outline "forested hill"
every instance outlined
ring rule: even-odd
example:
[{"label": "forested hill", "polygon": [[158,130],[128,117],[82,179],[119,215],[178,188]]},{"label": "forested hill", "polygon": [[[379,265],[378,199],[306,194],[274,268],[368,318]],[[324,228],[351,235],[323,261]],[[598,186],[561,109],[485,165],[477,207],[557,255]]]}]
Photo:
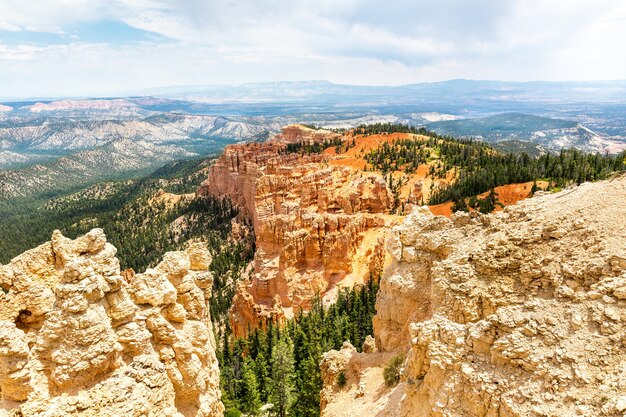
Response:
[{"label": "forested hill", "polygon": [[[193,192],[196,185],[202,180],[208,161],[196,160],[170,163],[144,178],[101,182],[92,186],[78,190],[61,192],[59,196],[54,198],[38,197],[6,199],[0,201],[0,263],[6,263],[13,257],[26,250],[49,240],[53,230],[58,229],[68,236],[73,237],[84,233],[94,226],[104,228],[108,238],[118,249],[118,253],[123,267],[141,269],[153,263],[164,251],[172,248],[170,244],[164,243],[164,230],[163,223],[176,217],[182,205],[166,210],[162,204],[148,204],[149,199],[160,189],[178,193]],[[130,246],[142,247],[140,253],[130,249]],[[152,221],[144,224],[148,217]]]},{"label": "forested hill", "polygon": [[[228,200],[204,196],[199,198],[193,193],[205,178],[212,159],[178,161],[170,163],[143,178],[103,182],[75,192],[68,192],[54,199],[28,198],[0,201],[0,263],[5,264],[20,253],[50,240],[53,231],[58,228],[66,236],[73,238],[97,227],[104,230],[108,241],[116,247],[122,269],[131,268],[139,272],[155,265],[167,251],[182,249],[191,240],[203,240],[214,258],[210,267],[214,277],[213,294],[210,303],[212,317],[221,328],[231,302],[235,284],[254,253],[254,242],[250,224]],[[232,236],[233,223],[237,224],[237,237]]]},{"label": "forested hill", "polygon": [[452,137],[439,135],[422,128],[415,128],[404,126],[379,124],[359,127],[355,131],[361,134],[401,132],[419,134],[421,138],[395,140],[391,143],[384,142],[365,156],[372,169],[385,173],[398,171],[409,173],[416,171],[419,165],[429,164],[429,175],[440,178],[446,178],[452,172],[454,178],[445,185],[439,186],[431,192],[428,204],[438,204],[454,200],[459,208],[464,206],[462,200],[491,190],[502,185],[542,180],[548,181],[553,187],[562,187],[570,183],[579,183],[604,179],[613,173],[626,170],[626,152],[616,155],[588,154],[575,149],[564,149],[557,153],[545,153],[535,158],[525,153],[504,153],[483,142],[470,139],[456,139]]}]

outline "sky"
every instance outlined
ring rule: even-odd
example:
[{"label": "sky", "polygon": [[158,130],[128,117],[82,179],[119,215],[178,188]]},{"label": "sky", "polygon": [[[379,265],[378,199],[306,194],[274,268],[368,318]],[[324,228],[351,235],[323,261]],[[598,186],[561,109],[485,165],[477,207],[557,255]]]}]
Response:
[{"label": "sky", "polygon": [[285,80],[326,80],[337,83],[365,85],[396,85],[462,78],[515,81],[548,80],[553,81],[626,79],[626,2],[622,0],[217,0],[0,0],[0,97],[115,95],[147,88],[183,85],[233,84]]}]

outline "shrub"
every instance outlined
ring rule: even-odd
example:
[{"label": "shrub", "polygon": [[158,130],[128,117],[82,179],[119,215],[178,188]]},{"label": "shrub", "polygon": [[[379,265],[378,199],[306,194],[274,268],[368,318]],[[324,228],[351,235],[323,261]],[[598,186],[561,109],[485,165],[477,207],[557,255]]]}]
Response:
[{"label": "shrub", "polygon": [[240,417],[242,414],[243,413],[239,410],[235,408],[231,408],[231,409],[226,410],[224,414],[224,417]]},{"label": "shrub", "polygon": [[339,388],[344,388],[347,382],[347,379],[345,374],[343,371],[339,373],[337,377],[337,384]]},{"label": "shrub", "polygon": [[398,384],[400,379],[400,374],[402,366],[404,362],[404,357],[401,355],[397,355],[392,358],[384,369],[384,373],[383,374],[385,382],[388,387],[392,387]]}]

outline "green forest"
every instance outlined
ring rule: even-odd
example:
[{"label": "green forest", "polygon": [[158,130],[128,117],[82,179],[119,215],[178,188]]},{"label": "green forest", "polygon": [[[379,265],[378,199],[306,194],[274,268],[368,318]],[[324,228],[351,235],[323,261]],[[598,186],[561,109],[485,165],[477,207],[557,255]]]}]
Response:
[{"label": "green forest", "polygon": [[[206,176],[204,171],[210,162],[209,160],[195,160],[170,163],[144,178],[104,182],[86,188],[58,190],[54,198],[20,198],[8,200],[0,200],[0,263],[6,263],[12,258],[25,251],[49,240],[53,230],[58,229],[68,236],[74,237],[95,227],[103,227],[109,240],[116,245],[122,266],[142,270],[163,254],[159,252],[161,246],[172,246],[163,240],[166,231],[162,230],[166,220],[185,208],[179,207],[166,213],[158,206],[140,209],[159,189],[176,193],[193,192]],[[136,234],[135,241],[127,241],[121,238],[120,231],[129,232],[140,226],[149,236],[141,237]],[[156,237],[155,242],[148,242],[148,238]],[[136,248],[140,248],[139,253],[135,253]],[[139,247],[145,243],[149,246]]]},{"label": "green forest", "polygon": [[[445,178],[450,171],[455,173],[456,180],[451,184],[435,188],[432,192],[428,204],[433,205],[451,201],[455,201],[455,207],[460,210],[465,208],[464,199],[489,191],[498,186],[508,184],[544,180],[551,182],[556,187],[563,187],[573,182],[579,184],[586,181],[594,181],[607,178],[612,173],[626,170],[626,152],[616,155],[589,154],[575,149],[563,149],[558,154],[546,153],[536,157],[532,157],[526,153],[503,153],[480,141],[468,140],[461,140],[439,135],[420,129],[382,124],[356,129],[360,133],[381,133],[404,132],[425,135],[427,139],[402,139],[383,144],[366,154],[365,159],[372,168],[385,174],[392,171],[414,172],[421,164],[431,163],[429,175],[435,178]],[[481,211],[489,212],[489,206],[485,205]]]},{"label": "green forest", "polygon": [[319,298],[315,299],[308,314],[300,313],[281,327],[271,323],[264,329],[255,329],[247,337],[231,341],[229,337],[222,337],[222,350],[217,354],[220,363],[223,400],[227,409],[225,416],[236,417],[242,414],[257,415],[262,404],[273,403],[272,413],[277,416],[317,417],[320,413],[320,392],[322,385],[319,364],[323,353],[332,349],[340,349],[344,341],[350,341],[359,351],[367,335],[373,335],[372,319],[375,314],[375,304],[378,287],[377,281],[372,276],[367,285],[340,291],[336,303],[327,308],[323,306]]},{"label": "green forest", "polygon": [[[49,200],[39,199],[25,199],[0,202],[0,263],[8,263],[10,259],[31,248],[50,240],[53,230],[58,229],[66,236],[74,238],[98,226],[105,231],[108,241],[118,249],[117,256],[123,269],[127,268],[142,271],[157,264],[165,252],[180,249],[191,239],[205,241],[214,258],[210,268],[214,275],[213,296],[210,301],[210,310],[216,324],[223,325],[234,294],[234,285],[228,283],[236,282],[254,254],[254,238],[250,221],[242,217],[229,200],[210,197],[201,197],[182,201],[169,207],[150,200],[160,190],[175,193],[185,193],[194,192],[206,177],[206,168],[211,160],[176,161],[159,169],[147,177],[137,180],[123,180],[102,183]],[[245,236],[237,242],[231,239],[232,219],[239,221]]]}]

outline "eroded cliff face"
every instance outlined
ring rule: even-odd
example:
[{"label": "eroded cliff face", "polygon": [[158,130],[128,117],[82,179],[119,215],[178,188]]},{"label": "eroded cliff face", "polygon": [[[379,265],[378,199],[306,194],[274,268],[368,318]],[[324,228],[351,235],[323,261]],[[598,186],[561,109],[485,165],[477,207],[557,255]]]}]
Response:
[{"label": "eroded cliff face", "polygon": [[[365,380],[358,374],[348,379],[347,388],[334,390],[321,415],[345,416],[346,400],[368,415],[389,416],[460,416],[464,417],[559,416],[622,416],[626,411],[626,326],[626,176],[608,181],[584,184],[574,189],[526,200],[492,215],[455,214],[451,218],[435,217],[427,210],[418,208],[392,231],[386,247],[393,258],[382,277],[374,326],[377,345],[384,352],[402,353],[406,358],[401,375],[401,383],[391,390],[381,383],[358,395],[358,386]],[[366,364],[361,370],[361,375],[373,375],[385,366],[387,359],[371,355],[368,364],[359,353],[328,354],[325,361],[340,355],[340,365],[349,370],[355,361]],[[321,369],[333,368],[332,364],[325,363]]]},{"label": "eroded cliff face", "polygon": [[72,241],[55,231],[52,240],[15,258],[9,264],[0,266],[0,363],[1,416],[203,416],[222,416],[223,408],[220,399],[218,366],[215,354],[215,344],[208,309],[212,278],[208,268],[211,261],[210,254],[202,247],[193,245],[183,252],[168,252],[158,266],[141,274],[120,270],[115,247],[108,243],[102,229],[96,229]]},{"label": "eroded cliff face", "polygon": [[334,298],[337,286],[350,286],[366,282],[372,273],[380,272],[385,261],[384,234],[391,225],[398,224],[401,217],[390,214],[393,196],[381,174],[335,163],[339,158],[327,153],[304,155],[286,152],[287,143],[310,144],[331,141],[338,137],[335,133],[311,130],[301,126],[287,126],[282,134],[267,142],[229,146],[211,169],[209,176],[197,193],[229,197],[253,220],[256,239],[253,279],[238,285],[231,312],[231,326],[236,337],[272,319],[279,322],[292,315],[300,308],[307,309],[317,293],[329,301]]}]

